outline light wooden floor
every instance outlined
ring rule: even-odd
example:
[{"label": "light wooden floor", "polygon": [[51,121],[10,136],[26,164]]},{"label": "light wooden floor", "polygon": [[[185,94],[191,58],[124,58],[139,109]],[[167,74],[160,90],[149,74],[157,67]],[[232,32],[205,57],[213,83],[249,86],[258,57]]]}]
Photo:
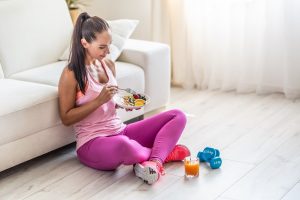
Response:
[{"label": "light wooden floor", "polygon": [[221,169],[212,170],[205,164],[201,164],[200,174],[199,178],[191,180],[185,180],[183,176],[184,172],[182,163],[174,163],[166,165],[166,174],[156,184],[149,186],[134,176],[131,166],[123,166],[113,172],[101,172],[86,167],[79,163],[74,152],[74,144],[46,155],[0,174],[0,199],[36,199],[40,200],[45,199],[114,199],[131,200],[135,199],[174,200],[200,199],[205,200],[213,199],[220,200],[253,200],[257,199],[268,200],[282,199],[287,200],[300,200],[300,101],[292,101],[285,99],[280,93],[266,96],[258,96],[254,94],[240,95],[233,93],[222,93],[215,91],[207,91],[185,90],[173,88],[169,108],[180,108],[188,115],[188,123],[180,142],[189,146],[195,155],[206,146],[211,146],[220,149],[223,162]]}]

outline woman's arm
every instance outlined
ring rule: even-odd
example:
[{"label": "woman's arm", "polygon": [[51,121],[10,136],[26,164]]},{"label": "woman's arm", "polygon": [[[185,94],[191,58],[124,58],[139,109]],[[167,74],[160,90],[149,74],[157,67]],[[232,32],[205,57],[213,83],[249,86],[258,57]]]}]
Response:
[{"label": "woman's arm", "polygon": [[82,106],[78,107],[76,107],[75,101],[76,103],[77,83],[73,71],[70,70],[66,67],[63,71],[61,76],[60,79],[58,88],[59,90],[59,100],[60,116],[62,121],[64,125],[71,125],[81,120],[87,116],[97,108],[101,105],[104,104],[96,98],[96,99]]},{"label": "woman's arm", "polygon": [[104,86],[102,90],[98,96],[93,100],[79,107],[76,107],[77,82],[75,78],[74,72],[65,67],[61,76],[58,87],[59,91],[59,104],[60,116],[63,124],[68,126],[80,121],[97,109],[97,108],[105,103],[113,97],[117,90],[117,86]]}]

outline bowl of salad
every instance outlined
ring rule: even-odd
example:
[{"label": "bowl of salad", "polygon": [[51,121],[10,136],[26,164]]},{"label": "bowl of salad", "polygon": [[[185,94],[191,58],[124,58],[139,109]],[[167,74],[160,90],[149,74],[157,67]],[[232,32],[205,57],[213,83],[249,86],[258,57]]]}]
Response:
[{"label": "bowl of salad", "polygon": [[113,99],[118,106],[122,108],[129,109],[138,109],[143,107],[148,104],[149,104],[150,100],[149,96],[145,94],[141,93],[132,94],[127,92],[118,92],[113,98]]}]

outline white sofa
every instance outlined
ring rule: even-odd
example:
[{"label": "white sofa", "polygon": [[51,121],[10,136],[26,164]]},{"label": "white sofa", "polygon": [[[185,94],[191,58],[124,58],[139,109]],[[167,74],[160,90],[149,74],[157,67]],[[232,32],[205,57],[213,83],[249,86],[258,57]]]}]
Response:
[{"label": "white sofa", "polygon": [[[65,127],[59,119],[57,86],[61,71],[66,65],[66,61],[57,61],[68,44],[70,39],[73,26],[64,0],[53,0],[49,1],[39,0],[8,0],[0,2],[0,105],[0,171],[4,170],[75,141],[72,127]],[[126,113],[123,109],[118,111],[123,121],[129,120],[142,115],[146,112],[165,106],[168,101],[170,89],[170,51],[168,46],[163,44],[129,39],[116,63],[118,83],[120,87],[129,87],[147,94],[151,97],[151,103],[143,109]]]}]

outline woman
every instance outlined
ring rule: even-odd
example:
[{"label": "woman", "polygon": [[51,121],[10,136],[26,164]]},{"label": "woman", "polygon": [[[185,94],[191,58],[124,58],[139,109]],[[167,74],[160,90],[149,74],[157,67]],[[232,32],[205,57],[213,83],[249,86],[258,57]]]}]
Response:
[{"label": "woman", "polygon": [[62,122],[66,125],[73,125],[75,130],[77,144],[76,148],[78,159],[84,164],[90,167],[101,170],[113,170],[122,164],[129,165],[134,165],[135,174],[149,184],[156,182],[160,176],[164,174],[163,165],[164,162],[176,161],[183,159],[190,154],[189,150],[183,145],[176,145],[177,142],[186,124],[186,117],[180,110],[171,110],[141,121],[127,125],[124,125],[116,113],[116,105],[112,98],[118,91],[116,79],[116,72],[114,64],[111,60],[105,58],[109,51],[109,46],[111,43],[111,31],[107,22],[97,16],[91,17],[86,13],[81,13],[78,18],[73,31],[71,53],[68,65],[63,71],[59,83],[59,98],[60,114]]}]

